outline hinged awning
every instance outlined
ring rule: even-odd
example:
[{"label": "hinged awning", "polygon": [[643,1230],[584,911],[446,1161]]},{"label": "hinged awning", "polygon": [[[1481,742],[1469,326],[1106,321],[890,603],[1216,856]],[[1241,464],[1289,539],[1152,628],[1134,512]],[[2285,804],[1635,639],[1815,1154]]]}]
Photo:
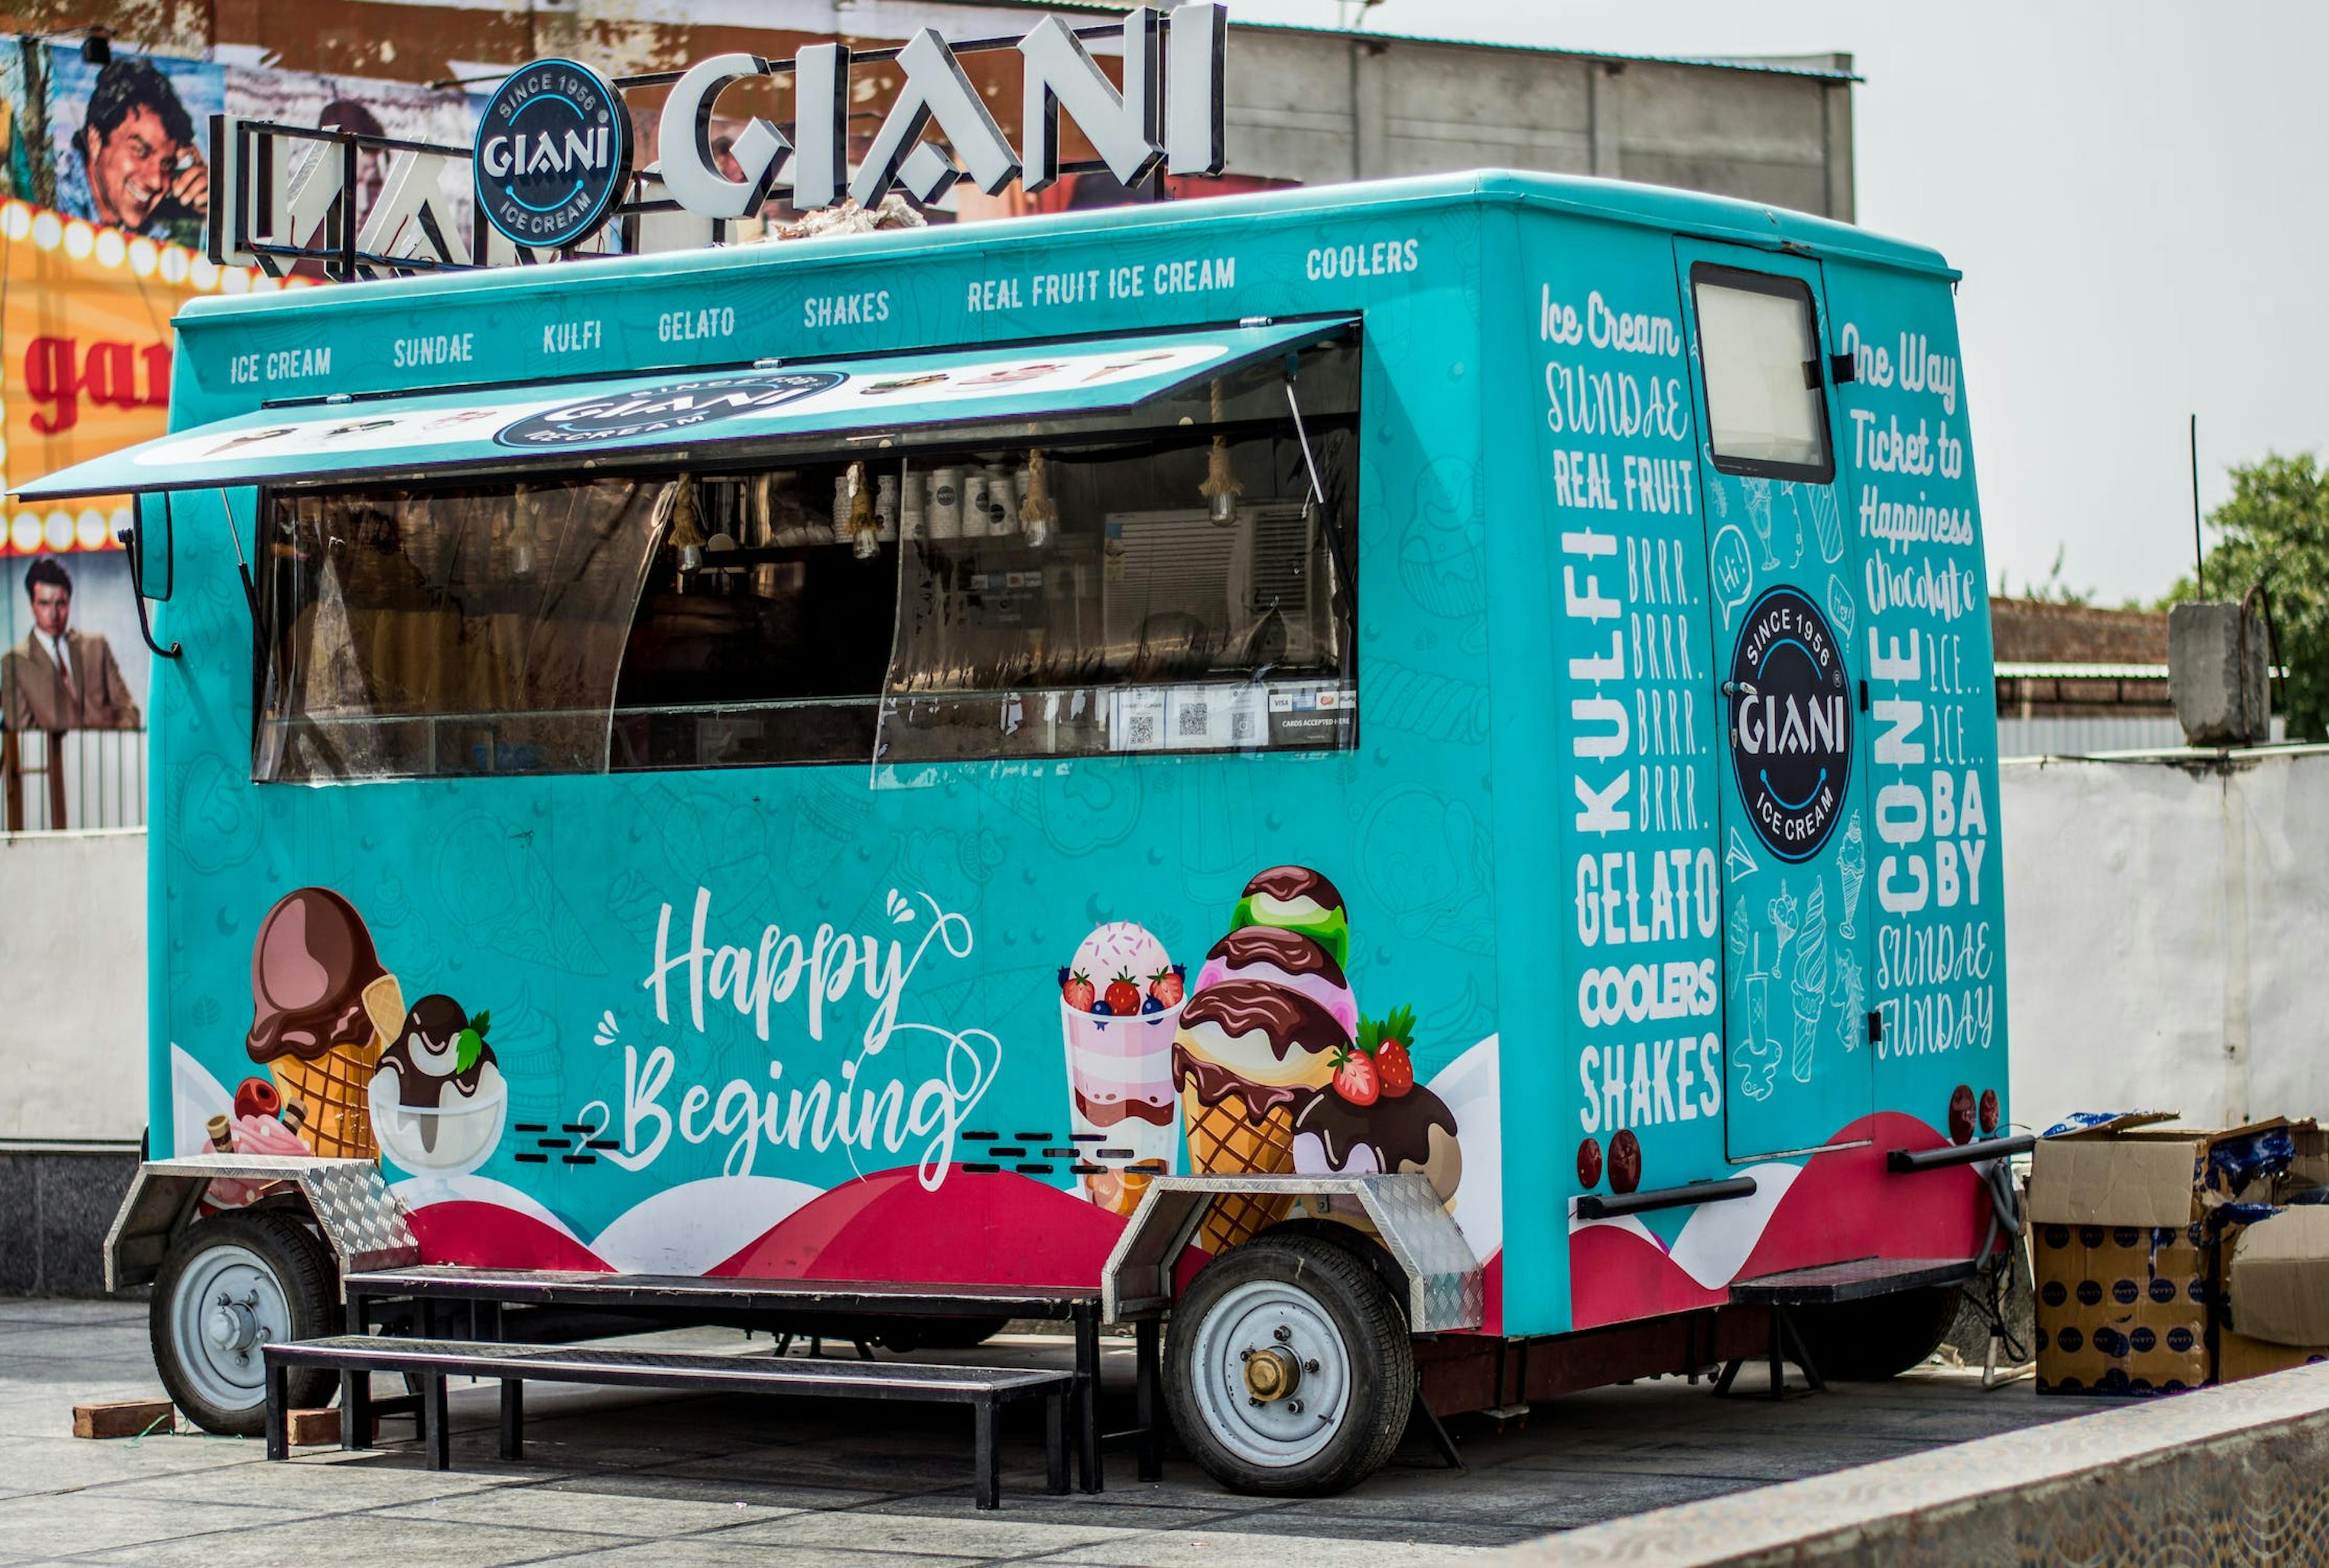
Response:
[{"label": "hinged awning", "polygon": [[757,366],[334,400],[274,407],[178,432],[48,475],[14,491],[24,500],[276,483],[437,478],[461,472],[579,469],[680,448],[706,457],[816,435],[872,438],[930,426],[1070,418],[1130,407],[1270,355],[1334,337],[1352,323],[1345,318],[1246,322],[1231,327],[825,361],[768,362]]}]

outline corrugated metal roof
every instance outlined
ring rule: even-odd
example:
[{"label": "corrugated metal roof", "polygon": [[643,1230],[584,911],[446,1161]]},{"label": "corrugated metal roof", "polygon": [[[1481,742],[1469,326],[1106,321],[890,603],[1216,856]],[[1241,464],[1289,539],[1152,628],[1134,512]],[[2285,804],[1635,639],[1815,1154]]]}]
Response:
[{"label": "corrugated metal roof", "polygon": [[[1231,14],[1233,30],[1299,33],[1353,40],[1447,45],[1617,61],[1706,68],[1805,78],[1845,83],[1865,80],[1846,69],[1825,69],[1749,57],[1702,56],[1666,56],[1612,52],[1452,34],[1430,34],[1247,19]],[[1120,16],[1127,7],[1114,0],[926,0],[935,5],[958,4],[1035,12],[1089,13],[1098,16]]]}]

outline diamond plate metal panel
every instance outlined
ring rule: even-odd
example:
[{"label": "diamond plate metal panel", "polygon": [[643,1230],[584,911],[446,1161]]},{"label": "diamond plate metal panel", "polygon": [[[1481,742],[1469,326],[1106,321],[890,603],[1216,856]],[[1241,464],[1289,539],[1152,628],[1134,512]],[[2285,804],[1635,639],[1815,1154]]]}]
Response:
[{"label": "diamond plate metal panel", "polygon": [[1259,1194],[1295,1199],[1355,1199],[1370,1225],[1408,1279],[1410,1326],[1419,1333],[1479,1327],[1485,1318],[1485,1286],[1482,1268],[1427,1178],[1417,1174],[1334,1176],[1160,1176],[1153,1179],[1103,1270],[1103,1310],[1110,1322],[1158,1314],[1171,1304],[1174,1268],[1214,1197]]},{"label": "diamond plate metal panel", "polygon": [[417,1263],[420,1254],[401,1207],[371,1161],[298,1157],[218,1154],[143,1163],[129,1186],[107,1238],[106,1258],[108,1290],[152,1280],[171,1241],[192,1220],[196,1204],[213,1179],[296,1183],[344,1272]]}]

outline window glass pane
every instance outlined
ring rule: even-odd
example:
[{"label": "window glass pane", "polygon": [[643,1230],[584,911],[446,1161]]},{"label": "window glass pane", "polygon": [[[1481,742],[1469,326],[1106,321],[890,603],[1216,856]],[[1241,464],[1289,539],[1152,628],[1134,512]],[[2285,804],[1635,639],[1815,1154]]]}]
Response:
[{"label": "window glass pane", "polygon": [[265,582],[267,641],[254,766],[260,780],[1054,757],[1111,753],[1349,747],[1355,741],[1354,552],[1358,352],[1348,340],[1303,354],[1297,421],[1281,358],[1106,416],[957,425],[909,442],[873,428],[725,458],[721,468],[646,470],[590,483],[272,492]]},{"label": "window glass pane", "polygon": [[898,567],[894,496],[879,508],[888,518],[864,554],[846,537],[848,463],[826,463],[689,478],[693,532],[704,542],[692,557],[681,529],[667,532],[654,557],[630,638],[617,703],[613,766],[617,770],[863,761],[872,753],[880,687],[891,656]]},{"label": "window glass pane", "polygon": [[[1351,411],[1313,411],[1304,376],[1304,416],[1225,422],[1121,440],[903,461],[900,483],[926,521],[902,544],[897,650],[891,670],[877,758],[887,781],[913,782],[898,766],[953,760],[1348,747],[1355,741],[1353,636],[1355,423]],[[1272,383],[1284,411],[1284,376],[1274,367],[1256,373]],[[989,498],[985,529],[976,523],[980,494]],[[1325,499],[1311,493],[1312,462]],[[1028,504],[1041,467],[1042,496]]]},{"label": "window glass pane", "polygon": [[609,707],[665,484],[610,478],[593,482],[419,491],[279,493],[271,496],[262,571],[268,657],[260,682],[253,776],[262,781],[517,772],[595,772],[607,767]]},{"label": "window glass pane", "polygon": [[1780,476],[1830,477],[1828,440],[1820,384],[1814,379],[1818,354],[1810,296],[1801,284],[1774,277],[1766,287],[1738,287],[1701,278],[1694,286],[1712,447],[1718,459],[1817,472]]}]

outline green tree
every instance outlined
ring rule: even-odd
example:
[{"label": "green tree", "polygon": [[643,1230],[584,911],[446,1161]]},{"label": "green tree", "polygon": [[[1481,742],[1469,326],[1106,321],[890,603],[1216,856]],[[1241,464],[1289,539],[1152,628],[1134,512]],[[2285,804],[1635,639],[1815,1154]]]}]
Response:
[{"label": "green tree", "polygon": [[[2269,591],[2279,662],[2287,667],[2284,704],[2289,739],[2318,740],[2329,733],[2329,477],[2312,453],[2270,454],[2256,463],[2231,468],[2232,497],[2209,515],[2218,541],[2204,555],[2206,599],[2238,600],[2260,581]],[[2188,576],[2177,582],[2162,605],[2204,597]]]}]

